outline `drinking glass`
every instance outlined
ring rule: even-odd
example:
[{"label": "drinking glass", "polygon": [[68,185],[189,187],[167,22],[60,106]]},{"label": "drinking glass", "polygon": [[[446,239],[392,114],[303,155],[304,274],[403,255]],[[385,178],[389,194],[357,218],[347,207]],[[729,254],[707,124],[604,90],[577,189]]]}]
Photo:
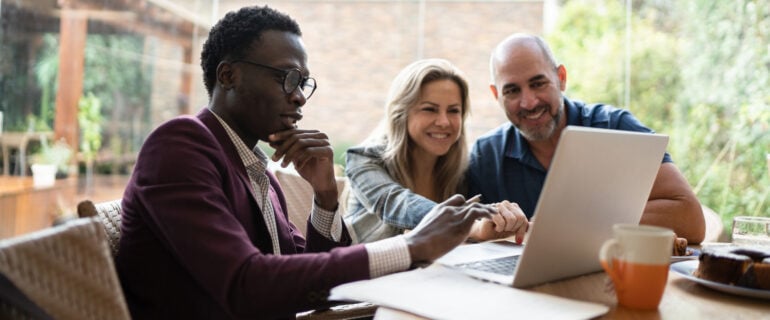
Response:
[{"label": "drinking glass", "polygon": [[742,245],[753,245],[766,246],[770,247],[770,217],[744,216],[737,216],[733,218],[732,235],[732,240],[733,244]]}]

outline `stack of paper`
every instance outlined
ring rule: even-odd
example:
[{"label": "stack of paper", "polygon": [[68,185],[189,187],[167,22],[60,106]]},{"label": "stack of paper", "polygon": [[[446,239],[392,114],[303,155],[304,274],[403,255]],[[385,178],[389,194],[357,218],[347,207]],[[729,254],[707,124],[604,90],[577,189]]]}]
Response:
[{"label": "stack of paper", "polygon": [[375,279],[351,283],[335,287],[331,293],[331,299],[364,301],[434,319],[499,319],[506,318],[539,319],[586,319],[600,316],[608,311],[608,306],[594,303],[577,301],[476,280],[463,274],[441,266],[434,265],[428,268],[399,273]]}]

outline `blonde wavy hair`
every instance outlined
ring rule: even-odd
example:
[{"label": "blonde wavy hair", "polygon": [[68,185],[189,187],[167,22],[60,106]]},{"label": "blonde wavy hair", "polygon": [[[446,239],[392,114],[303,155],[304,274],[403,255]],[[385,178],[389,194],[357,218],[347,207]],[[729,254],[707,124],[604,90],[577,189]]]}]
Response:
[{"label": "blonde wavy hair", "polygon": [[415,186],[412,177],[412,168],[409,160],[410,152],[416,145],[409,136],[407,126],[408,111],[413,106],[418,103],[423,87],[428,83],[439,80],[450,80],[456,83],[460,89],[462,104],[462,118],[463,122],[458,140],[445,155],[438,158],[434,171],[435,182],[434,187],[434,193],[442,198],[432,200],[443,200],[458,192],[462,192],[463,180],[468,164],[468,160],[465,122],[470,112],[469,93],[468,84],[462,72],[447,60],[441,59],[423,59],[412,63],[403,69],[392,82],[385,106],[385,117],[378,127],[367,140],[367,144],[384,145],[383,160],[385,168],[392,177],[407,188],[414,190]]}]

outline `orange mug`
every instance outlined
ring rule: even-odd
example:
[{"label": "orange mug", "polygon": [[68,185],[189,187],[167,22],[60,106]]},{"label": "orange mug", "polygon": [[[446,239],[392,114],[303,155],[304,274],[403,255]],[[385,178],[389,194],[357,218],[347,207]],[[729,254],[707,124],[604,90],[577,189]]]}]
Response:
[{"label": "orange mug", "polygon": [[662,298],[667,281],[674,234],[672,230],[659,227],[630,224],[615,224],[613,228],[613,238],[606,241],[601,248],[599,256],[602,266],[613,282],[619,305],[636,309],[657,309]]}]

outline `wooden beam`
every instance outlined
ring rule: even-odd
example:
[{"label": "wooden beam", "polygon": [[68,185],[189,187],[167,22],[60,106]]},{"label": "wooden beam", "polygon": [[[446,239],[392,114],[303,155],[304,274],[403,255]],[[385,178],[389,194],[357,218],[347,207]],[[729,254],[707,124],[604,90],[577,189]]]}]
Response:
[{"label": "wooden beam", "polygon": [[[211,24],[177,5],[170,4],[164,0],[153,1],[143,0],[112,0],[106,2],[102,0],[59,0],[35,1],[26,0],[22,1],[12,1],[8,5],[18,7],[21,11],[28,12],[41,16],[59,19],[65,9],[75,14],[86,15],[89,21],[96,22],[115,27],[124,31],[149,36],[154,36],[164,40],[170,41],[182,46],[190,46],[196,33],[207,34]],[[36,29],[40,29],[38,20],[29,20],[36,22],[32,25]],[[57,30],[49,28],[46,32],[57,32]],[[96,33],[100,30],[91,30]]]},{"label": "wooden beam", "polygon": [[58,91],[56,97],[56,106],[54,126],[55,139],[63,138],[76,151],[79,145],[78,103],[82,93],[83,85],[85,50],[87,31],[87,18],[83,15],[70,10],[62,10],[61,15],[58,83]]},{"label": "wooden beam", "polygon": [[176,16],[182,17],[182,18],[206,29],[210,29],[212,26],[211,22],[207,19],[202,18],[201,15],[195,13],[189,10],[182,5],[177,2],[166,0],[147,0],[151,3],[157,6],[166,10]]},{"label": "wooden beam", "polygon": [[166,41],[172,42],[183,47],[192,46],[192,25],[188,22],[180,22],[180,24],[176,26],[162,25],[153,25],[143,21],[117,20],[113,20],[109,21],[100,21],[109,24],[124,31],[146,36],[153,36]]},{"label": "wooden beam", "polygon": [[190,46],[195,33],[199,32],[205,34],[210,30],[211,24],[183,6],[167,0],[112,0],[106,3],[102,0],[57,0],[62,9],[77,9],[84,14],[89,15],[89,19],[113,25],[126,31],[155,37],[174,42],[182,46]]},{"label": "wooden beam", "polygon": [[[180,110],[179,110],[181,114],[190,114],[192,109],[191,102],[192,104],[192,79],[193,75],[190,68],[183,68],[181,71],[181,83],[180,94],[182,95],[179,102],[180,104]],[[192,46],[183,47],[183,60],[185,65],[188,66],[191,64],[193,59]]]}]

